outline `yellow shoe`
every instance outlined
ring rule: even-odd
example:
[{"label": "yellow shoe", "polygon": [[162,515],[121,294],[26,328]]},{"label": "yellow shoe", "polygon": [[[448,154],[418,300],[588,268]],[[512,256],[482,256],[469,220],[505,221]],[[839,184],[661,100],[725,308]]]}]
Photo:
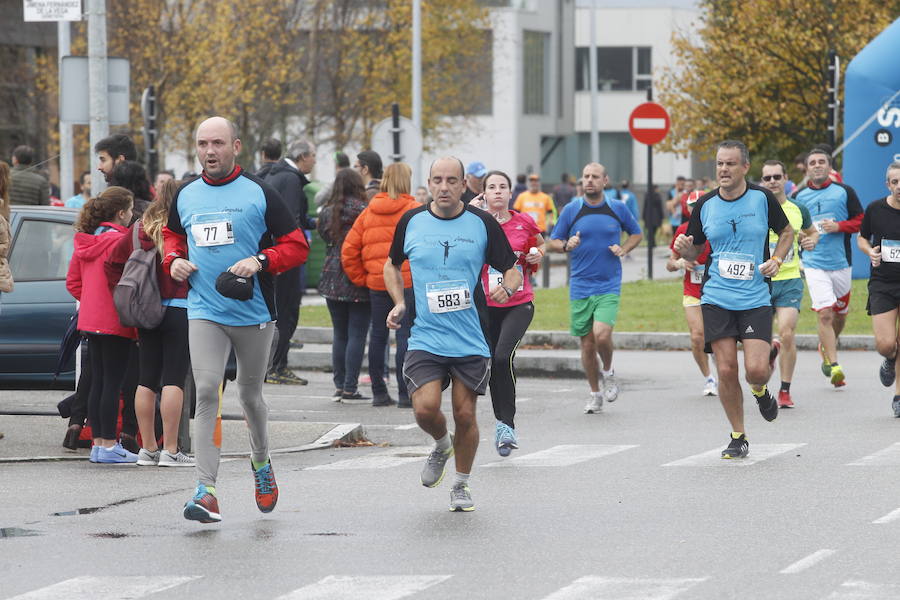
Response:
[{"label": "yellow shoe", "polygon": [[833,364],[830,369],[831,375],[830,379],[833,386],[837,388],[846,385],[845,378],[842,368],[839,364]]},{"label": "yellow shoe", "polygon": [[826,377],[831,377],[831,369],[830,362],[825,354],[823,346],[822,347],[821,342],[818,346],[818,350],[822,359],[821,369],[823,373]]}]

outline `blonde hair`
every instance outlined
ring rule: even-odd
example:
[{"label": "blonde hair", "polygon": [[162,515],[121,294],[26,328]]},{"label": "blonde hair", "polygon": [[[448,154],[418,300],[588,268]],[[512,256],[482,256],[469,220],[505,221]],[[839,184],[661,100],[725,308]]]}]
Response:
[{"label": "blonde hair", "polygon": [[171,205],[181,182],[173,180],[165,180],[157,189],[157,196],[144,213],[142,219],[142,224],[144,231],[153,241],[160,255],[164,256],[164,247],[162,229],[167,222]]},{"label": "blonde hair", "polygon": [[402,194],[410,194],[412,170],[410,166],[404,163],[391,163],[384,171],[380,186],[380,191],[387,193],[390,198],[394,199],[398,198]]},{"label": "blonde hair", "polygon": [[9,191],[10,185],[10,170],[9,166],[6,162],[0,161],[0,215],[9,221],[10,215]]}]

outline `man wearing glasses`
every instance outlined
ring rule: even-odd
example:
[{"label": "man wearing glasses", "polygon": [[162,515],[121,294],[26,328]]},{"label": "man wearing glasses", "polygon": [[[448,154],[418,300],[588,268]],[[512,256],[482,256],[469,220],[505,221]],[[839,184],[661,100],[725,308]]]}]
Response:
[{"label": "man wearing glasses", "polygon": [[[767,160],[762,167],[762,185],[775,196],[788,219],[793,230],[800,233],[795,238],[778,273],[771,278],[772,304],[777,318],[781,349],[779,356],[779,367],[781,378],[781,385],[778,395],[778,408],[790,408],[794,406],[790,392],[791,381],[796,362],[795,332],[799,316],[800,305],[803,295],[803,281],[800,275],[799,248],[809,252],[815,248],[819,235],[812,223],[810,214],[806,206],[793,203],[787,199],[784,184],[786,180],[785,164],[777,160]],[[770,253],[774,253],[779,236],[770,229],[769,234]]]}]

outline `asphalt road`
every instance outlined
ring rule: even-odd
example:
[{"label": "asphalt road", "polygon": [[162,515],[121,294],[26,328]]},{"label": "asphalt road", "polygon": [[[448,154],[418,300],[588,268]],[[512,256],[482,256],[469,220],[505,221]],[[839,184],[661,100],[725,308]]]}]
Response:
[{"label": "asphalt road", "polygon": [[389,600],[403,598],[514,598],[523,600],[721,598],[850,599],[900,598],[900,578],[895,557],[900,524],[900,422],[890,413],[891,392],[877,383],[878,360],[873,353],[843,353],[848,386],[836,392],[818,373],[817,354],[802,353],[793,392],[798,407],[767,424],[747,401],[750,456],[744,461],[722,461],[717,454],[727,443],[728,427],[717,400],[699,396],[702,383],[687,352],[620,352],[616,360],[624,393],[600,415],[582,414],[587,385],[578,380],[520,379],[518,428],[521,449],[502,460],[492,448],[493,422],[488,400],[481,403],[482,443],[471,482],[476,512],[448,513],[449,482],[428,490],[417,481],[428,443],[407,410],[333,404],[328,398],[331,387],[327,374],[315,374],[309,387],[266,386],[273,419],[313,418],[329,422],[361,422],[377,446],[322,450],[277,456],[273,464],[282,495],[274,513],[261,515],[253,503],[251,474],[244,458],[223,462],[218,487],[223,523],[203,526],[180,517],[195,481],[192,471],[129,467],[99,467],[85,462],[0,464],[0,598],[344,598]]}]

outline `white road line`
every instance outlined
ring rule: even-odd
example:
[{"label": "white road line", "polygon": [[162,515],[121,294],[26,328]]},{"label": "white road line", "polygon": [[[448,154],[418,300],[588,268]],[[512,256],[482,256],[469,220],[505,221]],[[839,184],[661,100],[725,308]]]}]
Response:
[{"label": "white road line", "polygon": [[900,519],[900,508],[898,508],[884,516],[872,522],[872,524],[884,524],[892,522]]},{"label": "white road line", "polygon": [[387,453],[371,454],[306,468],[305,470],[353,470],[384,469],[391,468],[415,462],[422,463],[431,451],[433,447],[406,447],[402,449],[393,449]]},{"label": "white road line", "polygon": [[409,430],[414,429],[418,427],[418,423],[409,423],[411,424],[406,424],[397,426],[396,425],[395,430]]},{"label": "white road line", "polygon": [[637,447],[637,445],[558,445],[542,451],[518,456],[510,459],[493,462],[483,465],[485,467],[564,467],[614,454]]},{"label": "white road line", "polygon": [[451,575],[437,575],[433,576],[328,576],[315,583],[293,591],[277,598],[276,600],[332,600],[336,598],[352,598],[356,600],[398,600],[416,593],[449,579]]},{"label": "white road line", "polygon": [[14,597],[7,600],[56,600],[63,597],[69,600],[92,600],[98,598],[129,598],[136,599],[160,592],[193,580],[201,578],[197,576],[109,576],[99,577],[83,576],[67,580],[20,595]]},{"label": "white road line", "polygon": [[559,590],[548,596],[543,600],[670,600],[694,586],[707,580],[706,578],[694,579],[656,579],[618,578],[590,576],[579,578],[568,586]]},{"label": "white road line", "polygon": [[900,465],[900,443],[895,443],[890,446],[872,454],[868,455],[848,464],[848,466],[895,466]]},{"label": "white road line", "polygon": [[881,584],[855,580],[851,580],[843,583],[840,588],[828,596],[826,600],[891,600],[900,597],[900,585],[892,584]]},{"label": "white road line", "polygon": [[746,458],[725,460],[721,458],[722,447],[664,464],[664,467],[674,466],[709,467],[738,467],[751,465],[791,451],[806,445],[805,443],[777,444],[750,444],[750,454]]},{"label": "white road line", "polygon": [[813,566],[835,554],[838,551],[831,549],[821,549],[797,561],[780,571],[781,574],[795,574],[805,570]]}]

